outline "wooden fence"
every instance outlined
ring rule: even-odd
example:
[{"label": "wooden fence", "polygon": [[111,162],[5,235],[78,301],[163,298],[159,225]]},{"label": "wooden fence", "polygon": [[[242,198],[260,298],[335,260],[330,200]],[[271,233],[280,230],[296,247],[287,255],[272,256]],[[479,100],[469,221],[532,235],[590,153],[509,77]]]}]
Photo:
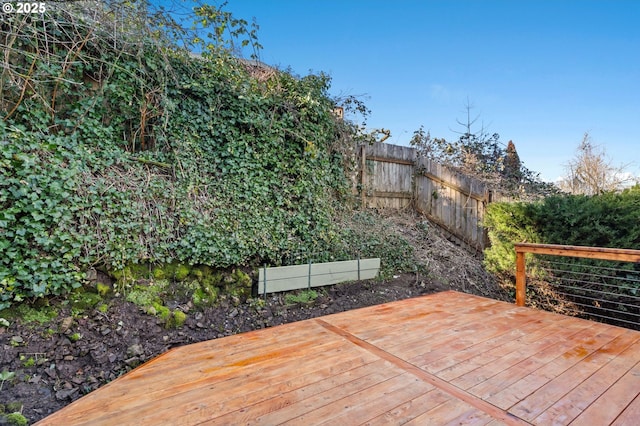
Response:
[{"label": "wooden fence", "polygon": [[482,251],[488,244],[487,234],[482,225],[487,204],[497,198],[481,181],[460,174],[430,160],[418,157],[415,148],[379,143],[371,145],[362,145],[360,151],[360,171],[359,176],[360,194],[363,206],[371,208],[415,209],[445,230],[457,241],[477,251]]}]

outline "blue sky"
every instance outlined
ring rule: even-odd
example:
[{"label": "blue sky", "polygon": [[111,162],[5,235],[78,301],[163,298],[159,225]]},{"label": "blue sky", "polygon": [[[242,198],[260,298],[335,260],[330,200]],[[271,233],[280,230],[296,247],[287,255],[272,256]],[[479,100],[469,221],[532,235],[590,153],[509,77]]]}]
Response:
[{"label": "blue sky", "polygon": [[289,67],[299,75],[323,71],[332,77],[332,95],[358,95],[372,111],[367,127],[391,129],[390,143],[407,145],[414,131],[422,125],[434,136],[454,140],[462,129],[455,121],[465,121],[467,98],[473,106],[473,117],[478,116],[477,129],[482,125],[491,133],[498,132],[503,143],[513,140],[522,161],[546,180],[553,180],[564,174],[564,165],[572,159],[585,132],[590,134],[594,143],[604,148],[614,165],[629,164],[628,171],[640,176],[640,1],[634,0],[483,0],[229,0],[226,9],[238,18],[255,19],[260,27],[258,37],[264,48],[259,55],[263,62],[283,68]]}]

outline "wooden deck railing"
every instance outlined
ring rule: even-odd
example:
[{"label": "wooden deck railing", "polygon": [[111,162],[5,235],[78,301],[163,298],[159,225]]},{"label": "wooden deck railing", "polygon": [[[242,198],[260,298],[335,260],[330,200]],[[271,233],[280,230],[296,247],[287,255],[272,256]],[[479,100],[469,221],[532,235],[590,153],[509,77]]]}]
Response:
[{"label": "wooden deck railing", "polygon": [[526,300],[526,290],[525,253],[594,259],[630,262],[640,262],[640,250],[590,247],[543,244],[521,243],[515,243],[516,259],[516,306],[525,306]]}]

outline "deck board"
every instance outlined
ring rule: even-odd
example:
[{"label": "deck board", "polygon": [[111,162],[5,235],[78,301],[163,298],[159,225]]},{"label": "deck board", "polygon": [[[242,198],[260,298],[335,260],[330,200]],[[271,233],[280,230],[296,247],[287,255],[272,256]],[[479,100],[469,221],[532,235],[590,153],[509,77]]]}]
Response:
[{"label": "deck board", "polygon": [[636,425],[640,414],[640,332],[540,311],[480,297],[450,291],[342,313],[175,348],[40,421],[37,425],[139,425],[254,424],[258,425],[361,424],[373,425],[392,424],[439,425],[448,424],[497,425],[597,424]]}]

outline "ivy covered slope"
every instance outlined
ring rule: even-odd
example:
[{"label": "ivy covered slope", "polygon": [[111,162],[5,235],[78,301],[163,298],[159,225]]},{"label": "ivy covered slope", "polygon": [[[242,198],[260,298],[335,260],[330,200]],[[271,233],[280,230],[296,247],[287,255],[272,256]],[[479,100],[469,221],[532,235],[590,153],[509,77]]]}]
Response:
[{"label": "ivy covered slope", "polygon": [[166,264],[174,262],[209,265],[216,268],[278,262],[293,252],[323,250],[339,255],[350,250],[334,220],[336,201],[348,193],[343,157],[349,146],[353,125],[336,121],[332,114],[334,104],[328,94],[330,79],[321,73],[300,78],[262,66],[257,74],[254,67],[231,56],[227,38],[257,45],[255,35],[244,21],[234,20],[228,13],[209,7],[197,11],[200,24],[210,27],[213,39],[201,43],[204,53],[196,57],[180,47],[189,33],[161,13],[151,14],[142,2],[104,2],[53,3],[45,15],[7,15],[1,25],[2,62],[0,89],[0,309],[26,298],[64,294],[81,285],[87,269],[94,267],[116,272],[131,264]]}]

